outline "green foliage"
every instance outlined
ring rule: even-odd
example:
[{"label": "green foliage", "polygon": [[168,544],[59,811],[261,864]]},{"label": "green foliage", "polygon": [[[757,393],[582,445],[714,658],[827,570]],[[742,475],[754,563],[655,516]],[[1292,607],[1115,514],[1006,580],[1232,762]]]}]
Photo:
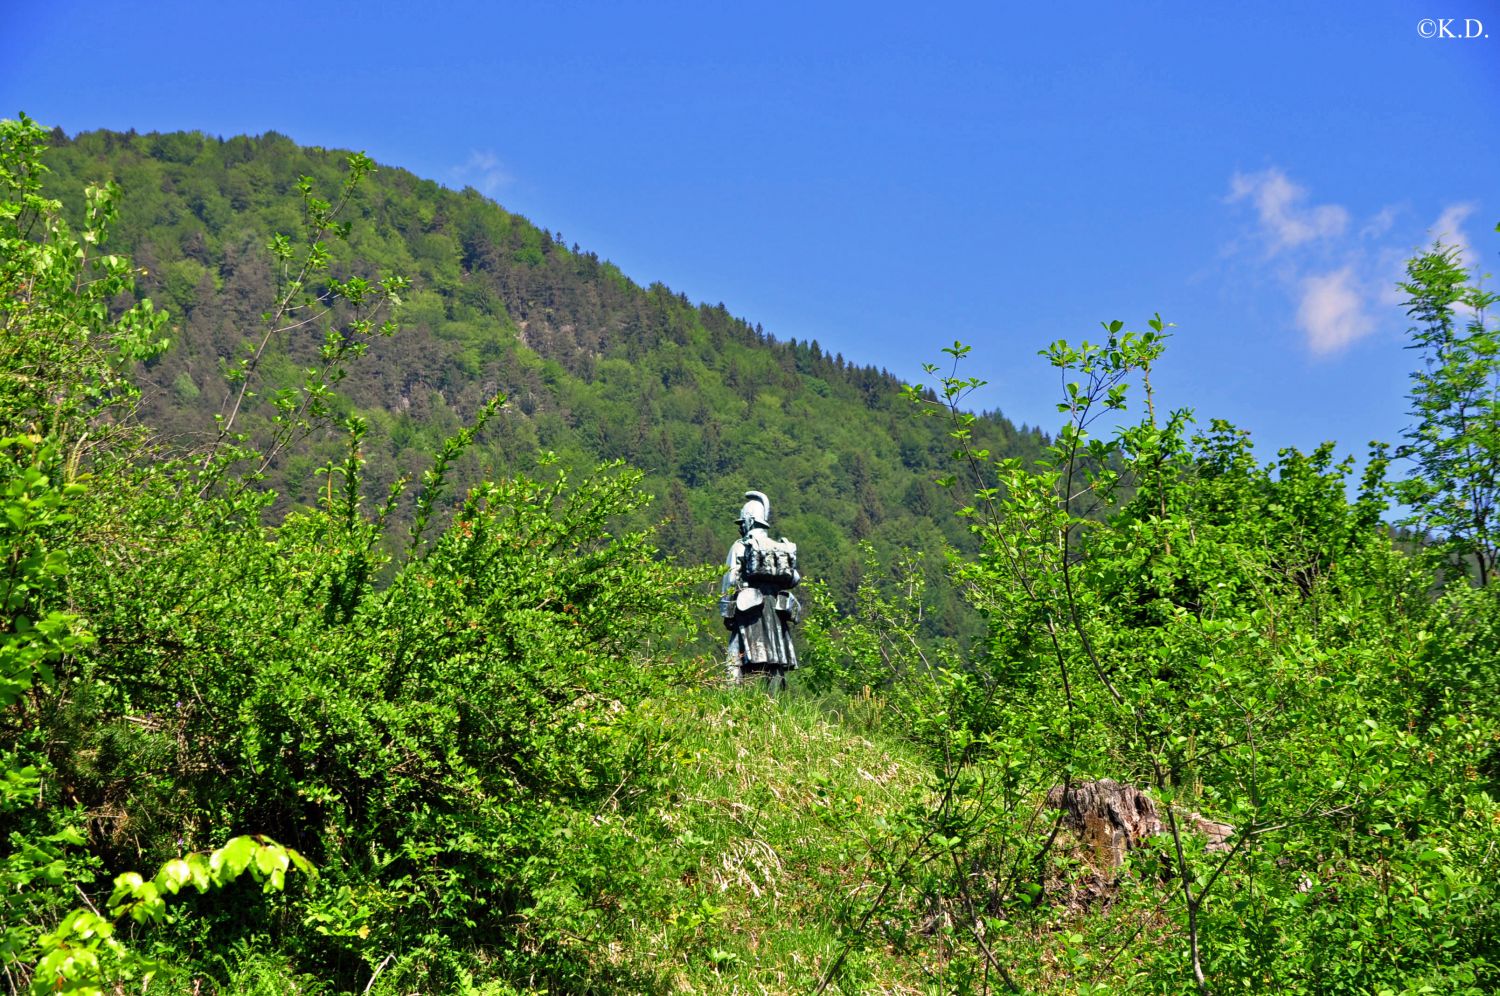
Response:
[{"label": "green foliage", "polygon": [[233,433],[267,350],[277,339],[319,324],[325,327],[314,365],[306,368],[300,388],[282,388],[271,395],[270,438],[260,447],[255,475],[265,472],[288,444],[331,422],[335,414],[333,387],[346,376],[345,364],[364,354],[370,335],[392,336],[398,327],[391,318],[376,324],[380,315],[398,307],[407,285],[406,278],[390,274],[373,281],[357,275],[342,280],[330,273],[332,257],[326,238],[347,243],[353,222],[340,219],[363,180],[373,170],[373,162],[361,153],[350,154],[335,202],[314,196],[315,180],[309,175],[300,176],[296,184],[303,203],[302,236],[297,243],[283,233],[274,234],[268,246],[277,277],[275,307],[261,317],[265,328],[258,339],[244,343],[243,355],[223,370],[230,388],[216,417],[217,434],[203,462],[210,466],[221,442],[250,437]]},{"label": "green foliage", "polygon": [[11,707],[39,681],[48,688],[56,682],[49,662],[81,647],[87,641],[76,615],[49,607],[65,569],[61,552],[47,541],[70,522],[68,503],[85,489],[78,483],[56,486],[48,472],[57,472],[60,462],[59,446],[30,435],[0,439],[0,481],[3,485],[3,515],[0,519],[0,539],[6,552],[3,601],[0,606],[7,624],[0,636],[0,709]]},{"label": "green foliage", "polygon": [[1496,518],[1500,511],[1500,331],[1491,325],[1486,312],[1500,297],[1472,283],[1457,250],[1439,245],[1407,262],[1407,278],[1400,287],[1408,295],[1407,312],[1414,320],[1412,349],[1420,349],[1424,366],[1412,374],[1412,411],[1415,421],[1399,454],[1415,463],[1410,476],[1395,486],[1395,495],[1412,510],[1403,522],[1434,538],[1434,550],[1463,576],[1475,569],[1479,585],[1487,585],[1500,565]]},{"label": "green foliage", "polygon": [[311,876],[315,869],[297,852],[264,838],[239,836],[210,853],[190,853],[167,862],[149,881],[133,871],[118,875],[107,905],[108,917],[90,907],[71,910],[54,928],[37,939],[33,954],[38,956],[33,971],[32,994],[71,993],[81,996],[104,996],[107,983],[139,977],[146,986],[158,972],[171,967],[128,948],[117,936],[117,922],[127,916],[138,924],[162,920],[166,914],[166,898],[190,885],[199,893],[226,886],[248,871],[267,893],[284,889],[286,872],[293,868]]},{"label": "green foliage", "polygon": [[[1500,715],[1494,707],[1500,628],[1493,586],[1441,585],[1429,561],[1404,554],[1383,526],[1385,451],[1378,447],[1355,491],[1331,444],[1260,463],[1243,431],[1158,407],[1150,379],[1168,336],[1159,316],[1139,335],[1111,322],[1101,343],[1046,349],[1065,384],[1055,440],[964,411],[963,344],[935,388],[904,392],[931,420],[901,421],[891,379],[649,287],[481,199],[270,137],[84,135],[53,150],[69,184],[86,164],[116,171],[141,219],[120,218],[142,268],[96,248],[114,217],[110,187],[90,196],[79,232],[39,193],[41,132],[27,121],[2,125],[6,296],[0,299],[0,495],[6,598],[0,638],[1,953],[10,990],[99,992],[138,978],[171,992],[1019,991],[1481,993],[1500,986]],[[720,496],[774,475],[794,493],[779,521],[811,554],[803,670],[782,698],[696,687],[711,658],[696,659],[716,568],[681,568],[658,545],[719,559]],[[1423,490],[1410,502],[1447,555],[1482,565],[1482,530],[1438,522],[1442,494],[1481,485],[1486,327],[1456,330],[1465,277],[1447,257],[1412,264],[1413,313],[1442,355],[1413,396],[1437,430],[1412,437]],[[1105,777],[1146,787],[1166,826],[1116,864],[1056,813],[1047,796]],[[135,417],[137,377],[176,387],[149,417],[179,435],[163,445]],[[156,356],[161,314],[128,298],[167,295],[190,349]],[[419,277],[407,334],[389,333],[405,270]],[[1141,379],[1145,417],[1105,434]],[[181,429],[218,406],[222,419],[194,445]],[[245,903],[243,872],[275,894]],[[99,869],[157,866],[152,878]]]},{"label": "green foliage", "polygon": [[[201,964],[216,950],[300,923],[299,957],[352,987],[393,962],[390,974],[447,987],[477,970],[472,952],[481,944],[504,976],[548,979],[568,989],[602,984],[593,946],[645,913],[653,889],[620,826],[647,793],[668,749],[642,704],[697,671],[677,650],[695,635],[698,594],[715,570],[682,571],[658,554],[649,529],[623,526],[647,502],[639,474],[612,463],[581,479],[550,465],[475,486],[424,545],[424,531],[440,512],[449,474],[503,402],[497,396],[437,447],[405,531],[394,518],[405,491],[399,479],[372,512],[365,505],[367,427],[331,391],[377,326],[371,312],[394,306],[403,281],[338,276],[325,237],[349,238],[348,210],[369,160],[353,157],[338,200],[322,202],[304,179],[304,239],[275,238],[271,252],[282,274],[273,309],[242,360],[227,366],[223,414],[206,448],[174,459],[153,448],[118,400],[135,398],[112,348],[125,337],[78,287],[57,283],[45,308],[12,312],[10,328],[67,327],[95,350],[45,370],[50,386],[20,375],[5,411],[17,423],[50,397],[81,397],[49,436],[17,435],[4,441],[9,625],[4,630],[6,791],[7,965],[39,960],[33,985],[82,991],[157,968],[119,938],[114,921],[128,912],[163,954]],[[279,456],[334,420],[345,428],[345,456],[324,465],[318,504],[269,517],[275,495],[256,486]],[[248,869],[278,890],[288,866],[307,867],[305,851],[328,870],[292,907],[234,905],[206,895],[173,916],[161,899],[191,883],[199,893]],[[323,344],[297,390],[251,390],[282,367],[271,362],[312,323],[325,324]],[[165,862],[153,880],[121,875],[106,899],[89,863],[120,864],[128,855]],[[297,852],[259,837],[225,835],[248,827],[296,842]],[[109,426],[113,434],[85,453],[64,448]],[[65,887],[77,885],[90,908],[66,912]],[[404,561],[390,560],[396,530],[410,536]],[[31,254],[33,271],[68,253]],[[69,238],[60,221],[43,235],[52,244]]]},{"label": "green foliage", "polygon": [[[29,436],[0,440],[0,514],[0,531],[7,553],[5,572],[4,630],[0,634],[0,707],[12,722],[19,713],[35,724],[40,696],[56,687],[54,665],[63,655],[81,649],[90,639],[76,614],[56,609],[64,571],[63,559],[51,541],[70,518],[68,505],[84,489],[78,484],[56,488],[47,472],[58,467],[58,448]],[[85,876],[82,863],[69,860],[67,849],[84,841],[72,825],[55,826],[24,818],[41,791],[42,772],[24,747],[8,738],[0,747],[4,762],[0,793],[0,814],[8,825],[7,849],[0,873],[0,967],[23,966],[39,957],[37,913],[45,914],[54,893]]]},{"label": "green foliage", "polygon": [[75,467],[92,442],[84,432],[85,423],[98,421],[99,413],[131,404],[139,394],[127,376],[130,365],[161,353],[168,342],[159,336],[166,320],[146,298],[118,315],[111,315],[112,299],[133,288],[133,275],[128,258],[102,250],[118,212],[119,187],[111,183],[87,186],[82,228],[76,234],[62,216],[62,204],[41,195],[44,172],[39,156],[48,134],[23,115],[19,120],[0,120],[0,301],[0,431],[10,434],[23,431],[48,436],[67,449],[70,467]]},{"label": "green foliage", "polygon": [[116,938],[114,920],[128,913],[137,923],[162,918],[164,893],[175,893],[189,881],[200,892],[237,878],[248,865],[269,891],[281,889],[288,866],[312,871],[300,854],[267,839],[237,838],[216,852],[173,859],[150,883],[131,872],[117,878],[106,918],[91,906],[67,912],[50,931],[39,925],[85,881],[92,863],[68,851],[86,843],[70,815],[50,798],[45,783],[57,774],[46,746],[52,716],[69,691],[57,670],[96,644],[81,612],[58,609],[74,595],[69,570],[79,507],[88,491],[90,455],[105,469],[113,458],[134,455],[140,435],[131,431],[129,406],[139,395],[126,375],[129,364],[159,353],[166,341],[155,338],[165,319],[145,301],[113,317],[108,302],[131,285],[129,261],[100,253],[119,190],[112,186],[87,188],[87,225],[76,238],[60,217],[60,205],[37,196],[44,132],[24,117],[0,123],[0,250],[4,254],[0,413],[5,431],[23,433],[0,437],[0,526],[5,551],[3,613],[0,617],[0,749],[5,762],[0,801],[8,851],[0,868],[0,964],[12,986],[30,967],[32,992],[101,993],[110,980],[156,972],[162,965],[129,949]]},{"label": "green foliage", "polygon": [[[1258,466],[1244,434],[1219,421],[1195,436],[1185,410],[1158,420],[1150,379],[1167,327],[1157,318],[1138,336],[1110,322],[1104,344],[1055,344],[1044,353],[1064,374],[1063,426],[1040,468],[992,458],[971,440],[972,417],[959,406],[979,380],[946,374],[935,399],[916,387],[907,396],[948,423],[960,471],[942,482],[973,495],[962,511],[980,540],[980,555],[955,561],[952,575],[990,622],[984,654],[961,668],[901,668],[905,688],[889,693],[893,725],[928,750],[936,782],[908,811],[907,831],[883,842],[867,859],[881,889],[849,911],[850,952],[870,943],[871,925],[940,910],[950,948],[947,977],[970,989],[1126,988],[1148,991],[1486,991],[1497,982],[1496,806],[1485,771],[1500,727],[1481,687],[1492,679],[1494,654],[1472,655],[1493,636],[1493,604],[1476,593],[1433,602],[1430,572],[1394,549],[1381,524],[1384,456],[1378,448],[1356,501],[1345,497],[1350,462],[1334,463],[1331,445]],[[1106,778],[1150,787],[1167,829],[1115,872],[1049,814],[1045,790]],[[832,669],[837,680],[862,682],[899,659],[904,627],[889,600],[872,599],[844,648],[867,662]],[[1146,418],[1101,440],[1092,425],[1124,406],[1128,376],[1144,379]],[[1101,884],[1112,911],[1105,920],[1072,907],[1069,898]],[[1206,846],[1195,809],[1234,828],[1222,849]],[[970,350],[958,343],[947,351],[957,364]],[[840,976],[836,963],[821,978],[825,987]]]}]

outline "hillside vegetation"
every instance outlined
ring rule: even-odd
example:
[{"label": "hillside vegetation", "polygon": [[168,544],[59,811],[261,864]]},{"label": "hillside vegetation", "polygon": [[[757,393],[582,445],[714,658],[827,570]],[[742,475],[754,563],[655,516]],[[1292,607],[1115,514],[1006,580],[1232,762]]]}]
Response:
[{"label": "hillside vegetation", "polygon": [[[1490,993],[1500,986],[1500,613],[1492,516],[1500,466],[1499,335],[1457,254],[1439,246],[1411,261],[1404,289],[1422,356],[1399,482],[1379,446],[1358,483],[1330,445],[1261,462],[1236,428],[1173,408],[1148,387],[1171,334],[1161,319],[1044,351],[1066,386],[1050,440],[967,412],[969,347],[954,343],[929,386],[909,386],[760,334],[654,287],[645,291],[480,199],[271,139],[93,135],[62,143],[25,119],[0,122],[0,491],[5,603],[0,628],[0,964],[9,993],[994,993]],[[778,469],[819,495],[777,523],[814,551],[825,533],[872,531],[835,584],[811,584],[798,681],[780,697],[714,685],[715,653],[700,653],[712,563],[662,538],[688,521],[711,532],[719,497]],[[1125,843],[1102,817],[1072,823],[1057,805],[1105,779],[1144,789],[1161,829]],[[657,404],[674,456],[657,464],[631,433],[643,404]],[[77,189],[90,164],[144,190],[138,203],[109,184]],[[1140,420],[1107,440],[1094,431],[1140,396]],[[1385,521],[1394,489],[1408,510],[1402,544]],[[944,639],[943,616],[975,619],[973,640]],[[716,426],[721,464],[688,478]],[[175,352],[171,335],[216,346]],[[639,454],[650,475],[608,458]]]}]

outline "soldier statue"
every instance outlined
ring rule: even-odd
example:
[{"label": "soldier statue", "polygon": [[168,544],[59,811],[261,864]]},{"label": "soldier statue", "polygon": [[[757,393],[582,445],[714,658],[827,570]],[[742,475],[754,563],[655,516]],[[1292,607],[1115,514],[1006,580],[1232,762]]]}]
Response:
[{"label": "soldier statue", "polygon": [[785,686],[785,673],[798,665],[790,627],[801,621],[801,606],[792,590],[800,583],[795,544],[769,535],[770,500],[759,491],[747,491],[738,518],[740,537],[729,550],[719,606],[726,627],[731,632],[727,657],[727,675],[732,686],[751,678],[764,677],[772,690]]}]

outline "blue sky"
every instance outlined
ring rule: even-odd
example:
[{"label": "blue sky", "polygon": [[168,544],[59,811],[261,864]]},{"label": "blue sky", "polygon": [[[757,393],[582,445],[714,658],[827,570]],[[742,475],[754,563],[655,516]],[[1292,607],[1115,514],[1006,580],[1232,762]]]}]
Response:
[{"label": "blue sky", "polygon": [[1343,3],[1005,5],[616,3],[241,4],[0,2],[0,31],[10,42],[0,68],[0,109],[66,128],[198,129],[218,136],[276,130],[306,144],[352,148],[458,188],[469,184],[648,282],[657,281],[761,324],[778,337],[808,339],[911,380],[955,338],[976,346],[970,372],[992,381],[977,403],[1050,428],[1057,383],[1035,352],[1054,338],[1088,338],[1113,317],[1139,329],[1155,311],[1179,327],[1157,380],[1166,402],[1248,427],[1266,460],[1278,447],[1338,439],[1342,451],[1361,453],[1370,438],[1394,440],[1406,424],[1406,323],[1393,287],[1406,257],[1441,233],[1490,271],[1500,239],[1500,2],[1493,0]]}]

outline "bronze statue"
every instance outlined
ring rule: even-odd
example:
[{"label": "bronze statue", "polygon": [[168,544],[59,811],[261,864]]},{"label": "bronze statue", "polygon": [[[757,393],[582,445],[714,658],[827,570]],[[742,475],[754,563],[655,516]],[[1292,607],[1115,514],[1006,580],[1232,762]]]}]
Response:
[{"label": "bronze statue", "polygon": [[726,559],[726,570],[721,587],[720,611],[730,635],[726,665],[729,682],[736,685],[749,678],[764,677],[773,689],[785,685],[785,673],[798,667],[791,627],[801,620],[801,606],[792,590],[800,583],[796,545],[783,538],[775,539],[769,533],[770,501],[759,491],[747,491],[738,519],[741,538],[732,545]]}]

